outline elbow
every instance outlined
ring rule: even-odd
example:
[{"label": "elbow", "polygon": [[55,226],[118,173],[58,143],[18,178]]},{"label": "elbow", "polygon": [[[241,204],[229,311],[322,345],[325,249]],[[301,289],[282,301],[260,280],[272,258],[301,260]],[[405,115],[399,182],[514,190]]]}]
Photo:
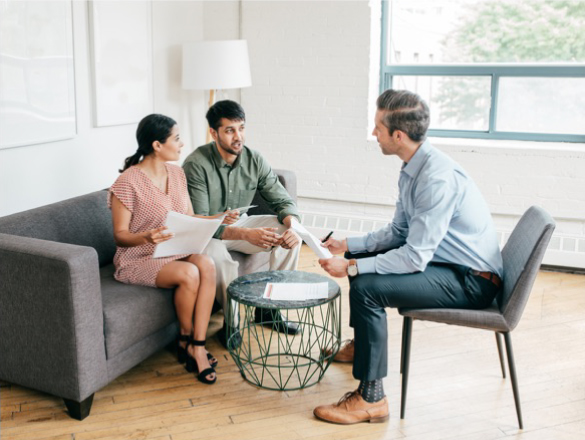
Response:
[{"label": "elbow", "polygon": [[411,252],[411,258],[409,259],[411,266],[412,272],[423,272],[427,267],[432,258],[432,253],[416,251]]},{"label": "elbow", "polygon": [[114,237],[114,243],[119,247],[126,247],[126,245],[124,241],[122,235],[117,232],[115,230],[113,235]]}]

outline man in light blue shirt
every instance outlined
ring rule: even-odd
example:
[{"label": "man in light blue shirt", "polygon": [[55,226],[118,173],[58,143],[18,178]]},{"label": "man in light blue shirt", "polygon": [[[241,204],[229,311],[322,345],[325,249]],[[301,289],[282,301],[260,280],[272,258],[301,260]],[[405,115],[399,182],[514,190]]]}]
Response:
[{"label": "man in light blue shirt", "polygon": [[325,244],[334,255],[345,251],[345,258],[337,257],[319,260],[322,267],[334,277],[350,276],[350,325],[354,328],[355,339],[345,344],[334,360],[353,362],[353,375],[361,383],[355,392],[349,393],[336,404],[317,407],[314,412],[316,417],[330,422],[347,424],[368,421],[384,421],[388,419],[388,403],[383,391],[382,380],[387,374],[387,336],[386,307],[484,308],[490,305],[501,287],[503,265],[494,225],[487,205],[475,183],[457,163],[431,145],[426,136],[430,118],[428,106],[418,95],[407,91],[388,90],[378,98],[374,132],[384,155],[396,155],[404,162],[399,177],[399,196],[393,221],[385,227],[361,237],[352,237],[345,240],[328,239]]}]

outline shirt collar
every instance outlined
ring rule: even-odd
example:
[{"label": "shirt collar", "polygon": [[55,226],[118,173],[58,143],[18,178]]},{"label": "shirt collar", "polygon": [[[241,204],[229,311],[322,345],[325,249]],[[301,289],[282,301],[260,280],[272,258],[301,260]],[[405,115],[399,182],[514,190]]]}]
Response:
[{"label": "shirt collar", "polygon": [[402,170],[411,177],[416,176],[424,164],[432,146],[428,140],[425,140],[417,150],[411,159],[408,163],[404,163]]}]

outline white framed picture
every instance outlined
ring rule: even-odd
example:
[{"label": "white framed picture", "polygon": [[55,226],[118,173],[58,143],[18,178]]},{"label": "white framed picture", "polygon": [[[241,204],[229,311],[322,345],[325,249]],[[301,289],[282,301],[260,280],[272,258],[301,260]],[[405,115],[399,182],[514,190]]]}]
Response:
[{"label": "white framed picture", "polygon": [[136,123],[143,117],[152,112],[153,104],[152,79],[151,4],[147,1],[91,1],[89,6],[94,102],[94,124],[98,127]]},{"label": "white framed picture", "polygon": [[5,0],[0,3],[0,148],[10,148],[51,142],[75,137],[77,133],[76,123],[73,45],[72,6],[70,1],[29,1]]}]

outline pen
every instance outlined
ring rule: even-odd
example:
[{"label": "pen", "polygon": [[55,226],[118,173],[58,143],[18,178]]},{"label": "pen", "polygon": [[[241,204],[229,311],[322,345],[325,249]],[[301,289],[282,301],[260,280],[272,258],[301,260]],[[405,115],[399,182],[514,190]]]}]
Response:
[{"label": "pen", "polygon": [[263,277],[265,278],[260,278],[253,280],[245,280],[240,283],[242,284],[248,284],[260,282],[267,281],[271,281],[272,279],[272,277]]},{"label": "pen", "polygon": [[331,237],[334,231],[330,231],[325,238],[322,239],[321,242],[324,243]]}]

